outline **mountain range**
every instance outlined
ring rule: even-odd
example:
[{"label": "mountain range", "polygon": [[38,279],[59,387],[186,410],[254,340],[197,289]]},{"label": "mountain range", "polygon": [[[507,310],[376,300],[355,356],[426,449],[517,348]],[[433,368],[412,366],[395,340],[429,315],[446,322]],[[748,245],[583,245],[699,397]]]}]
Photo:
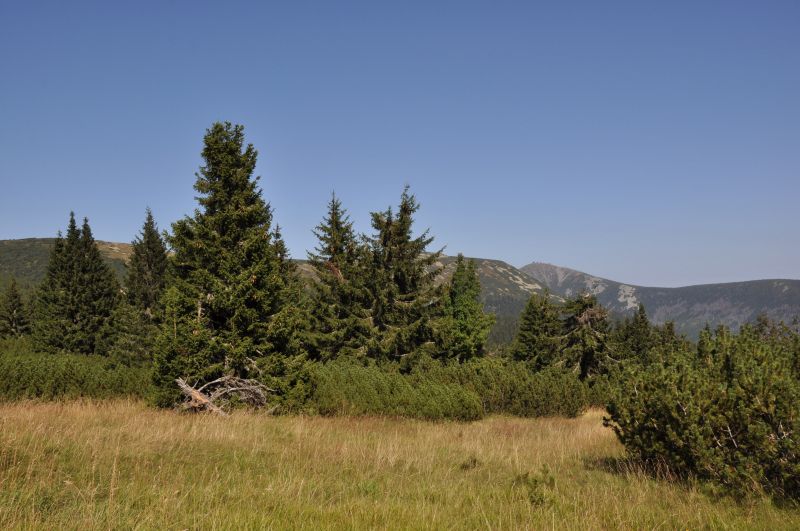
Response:
[{"label": "mountain range", "polygon": [[[517,268],[500,260],[475,258],[482,287],[482,301],[486,309],[498,317],[489,340],[496,344],[507,343],[513,338],[518,318],[531,294],[549,292],[554,299],[561,300],[583,293],[593,294],[617,318],[632,315],[640,303],[644,304],[650,319],[657,324],[673,321],[678,332],[694,339],[706,323],[713,327],[722,324],[735,329],[752,320],[762,313],[776,320],[790,321],[800,316],[800,280],[776,279],[701,285],[673,288],[645,287],[613,281],[564,267],[536,262]],[[55,240],[51,238],[30,238],[14,240],[0,240],[0,289],[14,277],[25,290],[30,290],[44,278],[49,255]],[[131,253],[131,244],[97,241],[101,254],[121,279],[124,275],[126,263]],[[449,276],[454,268],[455,257],[442,256],[438,265],[444,269],[443,281]],[[299,261],[302,274],[311,275],[303,261]]]},{"label": "mountain range", "polygon": [[722,324],[737,330],[742,324],[750,322],[762,313],[773,319],[789,322],[800,315],[800,280],[774,279],[699,285],[672,288],[639,286],[617,282],[578,271],[545,263],[535,262],[519,268],[522,272],[548,288],[550,292],[560,297],[571,297],[583,292],[594,294],[598,299],[614,316],[631,316],[640,303],[644,305],[651,321],[658,324],[673,320],[677,331],[694,338],[707,323],[713,327]]}]

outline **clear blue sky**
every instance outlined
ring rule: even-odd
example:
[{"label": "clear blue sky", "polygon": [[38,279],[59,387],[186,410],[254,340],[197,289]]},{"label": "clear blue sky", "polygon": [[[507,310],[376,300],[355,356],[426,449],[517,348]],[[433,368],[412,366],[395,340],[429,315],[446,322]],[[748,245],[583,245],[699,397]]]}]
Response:
[{"label": "clear blue sky", "polygon": [[0,239],[53,235],[65,225],[70,210],[89,218],[98,239],[129,241],[139,229],[148,204],[163,228],[195,207],[193,185],[204,130],[216,119],[241,123],[260,153],[258,173],[294,256],[304,257],[331,190],[337,191],[361,230],[368,230],[368,212],[394,203],[407,182],[423,204],[419,219],[451,253],[498,258],[517,265],[543,260],[630,283],[666,286],[775,277],[800,278],[800,7],[798,1],[572,2],[191,2],[1,2],[0,17]]}]

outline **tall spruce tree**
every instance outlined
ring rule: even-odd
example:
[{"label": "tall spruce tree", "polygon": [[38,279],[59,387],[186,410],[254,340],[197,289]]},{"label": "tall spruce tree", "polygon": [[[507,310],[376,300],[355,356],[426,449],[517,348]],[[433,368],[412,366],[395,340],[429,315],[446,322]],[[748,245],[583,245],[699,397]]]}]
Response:
[{"label": "tall spruce tree", "polygon": [[44,279],[38,287],[34,298],[32,335],[34,344],[38,349],[50,351],[67,348],[67,331],[71,326],[75,312],[75,298],[70,293],[70,285],[74,276],[73,258],[80,236],[73,213],[71,213],[65,238],[59,231],[50,255]]},{"label": "tall spruce tree", "polygon": [[474,357],[483,355],[489,332],[494,322],[494,315],[485,313],[480,300],[481,287],[474,260],[465,260],[462,254],[458,254],[455,269],[444,298],[444,316],[437,321],[437,355],[449,359],[465,361]]},{"label": "tall spruce tree", "polygon": [[128,266],[128,272],[126,282],[126,289],[127,301],[150,319],[154,319],[159,312],[159,307],[160,298],[165,286],[168,261],[166,246],[157,228],[151,210],[147,207],[145,220],[140,234],[132,243],[132,253]]},{"label": "tall spruce tree", "polygon": [[246,377],[258,374],[255,364],[265,357],[301,354],[302,344],[297,337],[303,325],[299,298],[301,290],[281,237],[272,228],[273,215],[258,186],[259,177],[252,177],[258,154],[252,145],[244,145],[244,127],[227,123],[214,123],[206,132],[202,154],[206,164],[200,168],[195,185],[200,206],[192,215],[174,223],[168,242],[173,252],[171,259],[174,272],[164,296],[165,312],[155,354],[155,383],[160,390],[158,401],[166,406],[177,398],[174,379],[181,376],[192,384],[210,380],[227,373]]},{"label": "tall spruce tree", "polygon": [[529,363],[534,370],[539,370],[555,364],[560,361],[560,351],[564,340],[563,333],[563,327],[558,307],[551,300],[550,294],[547,290],[542,294],[532,294],[521,316],[517,335],[511,349],[511,354],[514,359]]},{"label": "tall spruce tree", "polygon": [[426,253],[427,247],[434,241],[427,230],[414,238],[413,229],[414,214],[419,210],[419,205],[407,186],[402,193],[397,213],[390,208],[384,211],[371,213],[374,234],[368,240],[372,257],[367,280],[369,293],[372,299],[371,322],[377,332],[368,345],[369,354],[377,359],[399,360],[408,355],[419,351],[423,346],[432,351],[434,346],[433,320],[442,315],[442,289],[435,287],[435,280],[440,270],[434,267],[442,252]]},{"label": "tall spruce tree", "polygon": [[582,294],[566,302],[564,310],[566,315],[564,322],[564,340],[562,352],[564,366],[577,371],[582,380],[607,371],[608,365],[612,360],[609,356],[608,343],[609,330],[608,313],[606,309],[601,306],[594,295]]},{"label": "tall spruce tree", "polygon": [[87,218],[85,218],[81,229],[80,254],[78,258],[78,280],[75,285],[78,290],[79,309],[76,334],[79,339],[77,350],[81,352],[101,354],[106,354],[101,347],[108,340],[107,335],[114,332],[108,327],[113,325],[113,313],[119,301],[120,289],[116,276],[109,266],[104,261],[94,238]]},{"label": "tall spruce tree", "polygon": [[33,334],[35,345],[44,350],[63,350],[81,353],[103,353],[101,346],[108,343],[106,336],[112,329],[110,322],[118,300],[119,287],[113,272],[103,260],[86,219],[79,230],[71,212],[66,237],[58,236],[50,258],[46,275],[36,294]]},{"label": "tall spruce tree", "polygon": [[17,285],[16,281],[13,277],[0,302],[0,337],[19,337],[27,334],[30,330],[30,323],[27,312],[27,309]]},{"label": "tall spruce tree", "polygon": [[345,355],[358,357],[364,354],[371,333],[368,296],[365,287],[365,265],[369,258],[358,240],[349,217],[336,195],[332,194],[325,217],[313,231],[318,241],[315,251],[307,253],[309,262],[314,268],[319,281],[314,286],[312,312],[314,323],[316,357],[325,360]]}]

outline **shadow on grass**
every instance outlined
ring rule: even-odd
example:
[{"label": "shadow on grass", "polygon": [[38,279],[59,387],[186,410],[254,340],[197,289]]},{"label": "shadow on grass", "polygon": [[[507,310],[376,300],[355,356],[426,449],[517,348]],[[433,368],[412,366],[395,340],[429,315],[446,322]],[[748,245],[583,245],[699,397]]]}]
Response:
[{"label": "shadow on grass", "polygon": [[662,460],[644,460],[633,457],[625,456],[621,457],[588,457],[583,459],[584,467],[588,470],[605,472],[626,477],[642,477],[671,483],[688,485],[693,483],[690,478],[679,475],[672,471],[666,462]]},{"label": "shadow on grass", "polygon": [[667,463],[662,460],[643,460],[635,457],[622,457],[605,457],[585,458],[583,462],[585,469],[592,471],[599,471],[609,473],[629,479],[648,479],[673,485],[681,488],[695,490],[716,501],[727,499],[743,505],[754,505],[767,500],[776,507],[789,510],[800,510],[800,501],[778,494],[771,496],[767,495],[763,490],[756,488],[750,491],[740,491],[732,490],[708,481],[703,481],[691,475],[682,475],[671,470]]}]

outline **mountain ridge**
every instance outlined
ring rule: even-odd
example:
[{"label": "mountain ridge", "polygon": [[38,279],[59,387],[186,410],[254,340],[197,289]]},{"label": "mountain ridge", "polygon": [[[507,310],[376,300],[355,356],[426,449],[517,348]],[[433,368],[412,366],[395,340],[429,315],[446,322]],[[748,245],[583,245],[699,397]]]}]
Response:
[{"label": "mountain ridge", "polygon": [[640,303],[644,304],[650,319],[657,324],[673,321],[678,332],[694,338],[706,324],[713,326],[723,324],[735,330],[745,323],[753,321],[760,313],[776,320],[790,321],[800,315],[800,279],[765,279],[672,287],[658,287],[642,286],[614,281],[572,269],[541,262],[533,262],[519,269],[540,282],[555,295],[567,298],[583,293],[589,293],[597,296],[598,300],[614,314],[621,317],[633,315]]}]

